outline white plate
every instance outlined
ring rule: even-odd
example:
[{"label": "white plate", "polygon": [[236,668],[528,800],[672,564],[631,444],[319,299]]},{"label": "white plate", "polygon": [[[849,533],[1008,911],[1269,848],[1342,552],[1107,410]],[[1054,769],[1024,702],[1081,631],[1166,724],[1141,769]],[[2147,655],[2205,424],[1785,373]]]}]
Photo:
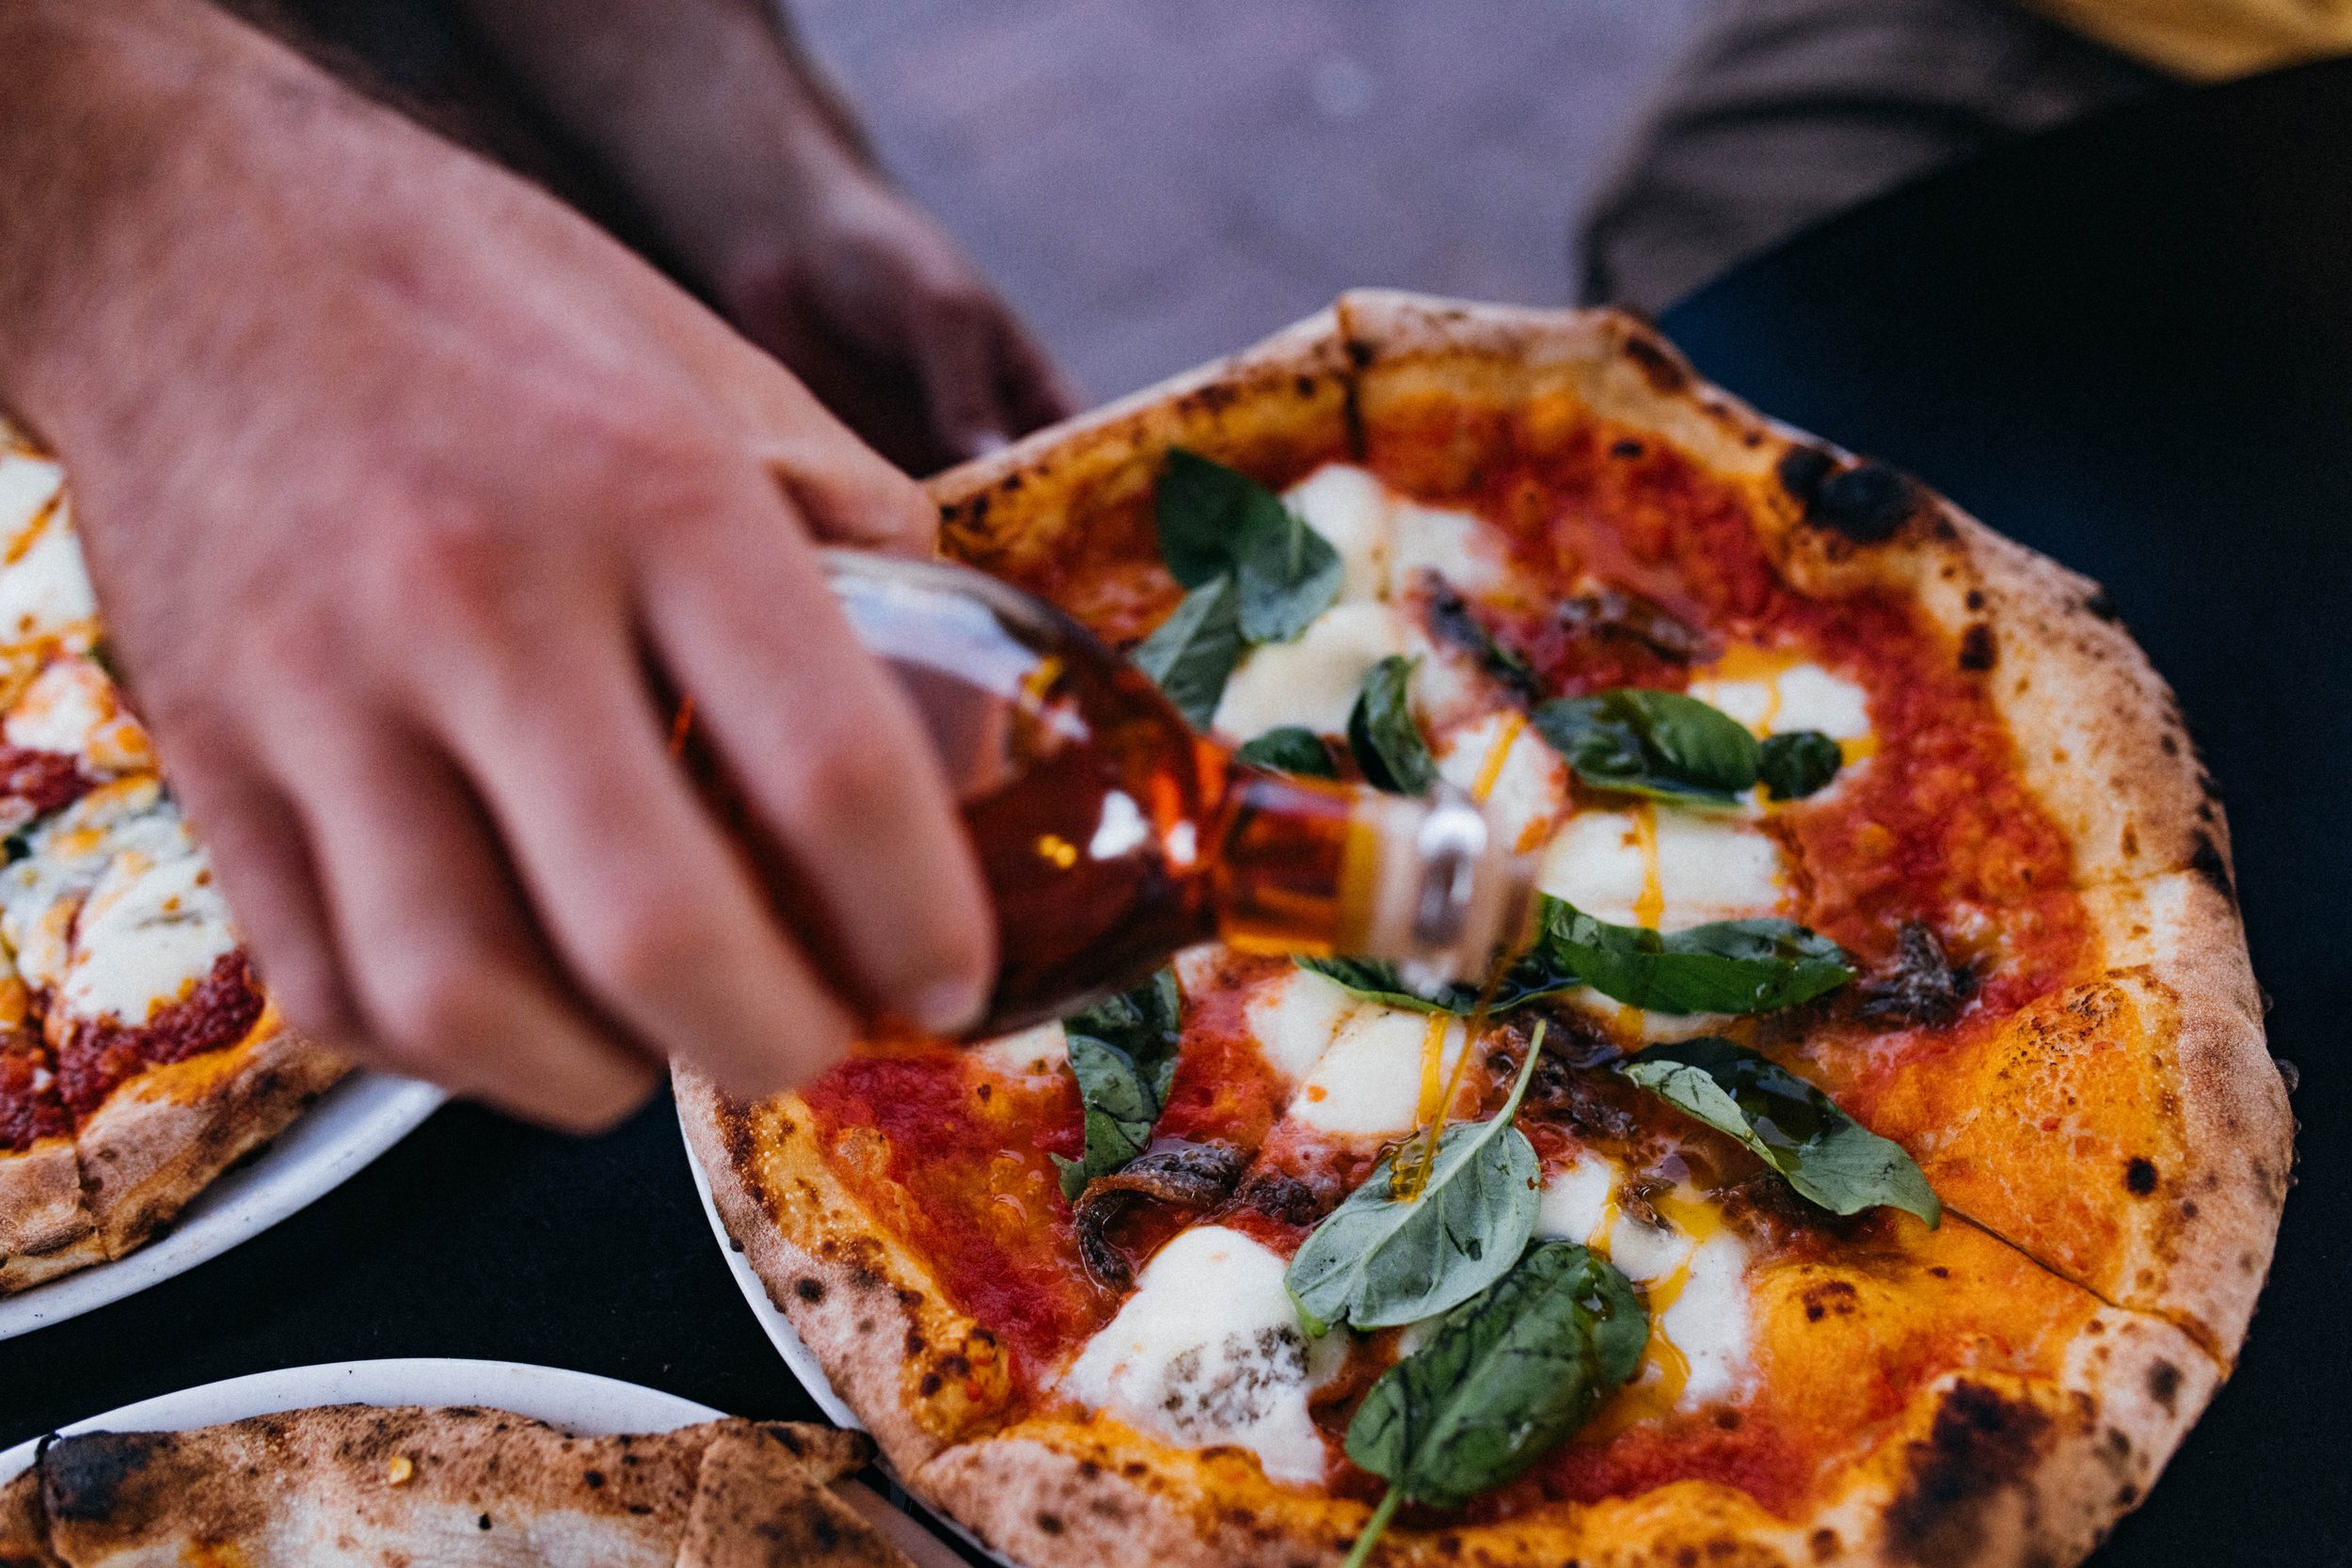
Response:
[{"label": "white plate", "polygon": [[[720,1418],[725,1413],[672,1394],[579,1371],[515,1363],[441,1358],[401,1358],[294,1368],[240,1377],[147,1400],[69,1425],[61,1433],[182,1430],[321,1404],[467,1405],[513,1411],[582,1436],[665,1431]],[[922,1568],[966,1568],[960,1558],[870,1488],[846,1480],[834,1489]],[[39,1438],[0,1453],[0,1484],[34,1463]]]},{"label": "white plate", "polygon": [[7,1339],[97,1308],[203,1263],[280,1221],[333,1189],[397,1143],[444,1101],[447,1093],[434,1085],[362,1070],[334,1087],[248,1164],[222,1177],[198,1196],[166,1236],[117,1260],[90,1267],[0,1301],[0,1339]]},{"label": "white plate", "polygon": [[[776,1307],[744,1253],[738,1248],[715,1205],[707,1179],[688,1138],[685,1148],[694,1186],[727,1266],[751,1310],[785,1363],[834,1424],[862,1431],[865,1426],[831,1385],[818,1361],[798,1335],[787,1316]],[[909,1499],[933,1524],[1007,1568],[1022,1568],[1015,1560],[988,1546],[962,1525],[910,1496]],[[880,1466],[903,1483],[886,1460]],[[682,1132],[684,1111],[680,1106]]]}]

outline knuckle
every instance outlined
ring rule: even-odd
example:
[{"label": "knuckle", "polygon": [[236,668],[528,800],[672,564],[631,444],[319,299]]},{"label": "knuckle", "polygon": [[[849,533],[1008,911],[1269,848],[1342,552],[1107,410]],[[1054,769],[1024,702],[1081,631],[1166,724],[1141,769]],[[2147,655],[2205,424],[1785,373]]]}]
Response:
[{"label": "knuckle", "polygon": [[881,725],[833,719],[800,737],[778,774],[782,797],[779,804],[786,820],[778,825],[796,836],[828,839],[886,828],[892,817],[905,816],[911,781],[892,749],[880,742]]},{"label": "knuckle", "polygon": [[377,981],[372,1000],[376,1037],[406,1064],[429,1075],[447,1078],[491,1035],[499,985],[485,964],[452,957],[412,960]]},{"label": "knuckle", "polygon": [[707,961],[714,947],[707,900],[685,886],[667,885],[649,888],[628,896],[609,897],[581,937],[580,958],[589,970],[587,979],[596,990],[622,999],[647,1000],[671,996]]}]

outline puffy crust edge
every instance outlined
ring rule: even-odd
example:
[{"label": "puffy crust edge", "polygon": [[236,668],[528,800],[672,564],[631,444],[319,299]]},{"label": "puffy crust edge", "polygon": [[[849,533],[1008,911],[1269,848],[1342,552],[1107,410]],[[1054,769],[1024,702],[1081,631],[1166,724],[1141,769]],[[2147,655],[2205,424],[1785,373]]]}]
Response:
[{"label": "puffy crust edge", "polygon": [[[1691,1481],[1571,1510],[1563,1516],[1420,1529],[1399,1525],[1386,1538],[1378,1560],[1394,1568],[1551,1568],[1569,1560],[1596,1568],[1689,1560],[1773,1568],[1950,1562],[1992,1565],[2076,1560],[2094,1547],[2116,1518],[2146,1494],[2219,1380],[2216,1365],[2178,1328],[2143,1315],[2101,1308],[2054,1381],[1954,1373],[1929,1386],[1852,1470],[1840,1491],[1796,1519],[1776,1517],[1733,1489]],[[1000,1552],[1033,1568],[1152,1564],[1164,1568],[1286,1568],[1340,1561],[1371,1511],[1364,1504],[1275,1486],[1238,1450],[1177,1451],[1106,1418],[1082,1422],[1041,1418],[946,1450],[917,1473],[914,1484]]]},{"label": "puffy crust edge", "polygon": [[72,1139],[60,1136],[40,1140],[23,1151],[0,1156],[0,1294],[12,1293],[103,1259],[104,1246],[84,1199]]},{"label": "puffy crust edge", "polygon": [[1004,1353],[990,1333],[947,1304],[924,1264],[867,1215],[822,1160],[794,1096],[740,1105],[683,1067],[675,1072],[676,1096],[689,1149],[705,1174],[723,1222],[777,1307],[900,1474],[911,1475],[950,1442],[992,1422],[1010,1394]]},{"label": "puffy crust edge", "polygon": [[269,1142],[352,1069],[349,1063],[285,1028],[269,1007],[245,1039],[232,1047],[142,1072],[119,1087],[81,1128],[76,1140],[82,1184],[108,1258],[119,1258],[160,1233],[210,1184],[245,1156]]}]

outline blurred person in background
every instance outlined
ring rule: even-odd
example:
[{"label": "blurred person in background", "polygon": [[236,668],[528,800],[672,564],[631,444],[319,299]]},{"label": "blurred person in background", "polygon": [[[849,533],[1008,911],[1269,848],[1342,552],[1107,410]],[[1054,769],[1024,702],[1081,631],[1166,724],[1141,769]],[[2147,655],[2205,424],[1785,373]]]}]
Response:
[{"label": "blurred person in background", "polygon": [[2181,83],[2220,80],[2297,61],[2352,52],[2352,0],[1718,0],[1680,68],[1668,83],[1581,225],[1581,298],[1656,312],[1731,265],[1833,214],[2015,136],[2048,130],[2090,111]]}]

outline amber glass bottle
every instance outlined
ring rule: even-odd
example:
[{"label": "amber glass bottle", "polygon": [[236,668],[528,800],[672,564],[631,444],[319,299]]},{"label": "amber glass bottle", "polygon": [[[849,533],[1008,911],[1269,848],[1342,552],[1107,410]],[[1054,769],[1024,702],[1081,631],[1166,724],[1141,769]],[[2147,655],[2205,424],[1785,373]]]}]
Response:
[{"label": "amber glass bottle", "polygon": [[1100,995],[1136,984],[1181,948],[1213,939],[1253,951],[1394,959],[1416,978],[1474,981],[1523,926],[1532,893],[1531,867],[1497,847],[1482,811],[1456,792],[1421,800],[1253,768],[1191,728],[1151,680],[1071,619],[1044,603],[969,568],[828,551],[833,584],[854,628],[901,679],[922,714],[960,801],[995,904],[1002,965],[983,1037],[1064,1014]]}]

